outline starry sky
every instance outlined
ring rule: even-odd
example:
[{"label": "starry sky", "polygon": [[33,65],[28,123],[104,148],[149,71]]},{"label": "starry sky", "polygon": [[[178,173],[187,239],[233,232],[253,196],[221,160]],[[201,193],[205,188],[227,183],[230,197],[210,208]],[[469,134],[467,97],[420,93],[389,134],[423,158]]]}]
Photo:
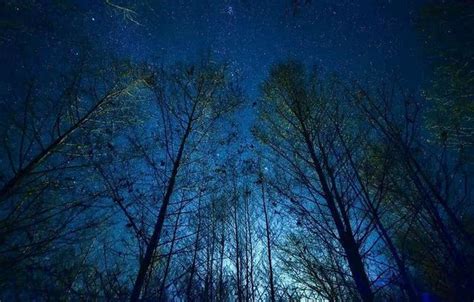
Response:
[{"label": "starry sky", "polygon": [[2,72],[2,88],[12,89],[18,78],[31,76],[45,70],[57,68],[80,57],[82,52],[94,49],[110,55],[131,58],[138,61],[156,61],[168,63],[193,60],[206,54],[231,64],[233,72],[241,78],[244,90],[250,101],[259,95],[258,89],[271,64],[290,58],[300,60],[309,65],[315,65],[324,70],[341,73],[347,78],[376,78],[380,75],[397,74],[411,87],[415,88],[423,82],[424,63],[421,45],[416,29],[418,10],[424,1],[394,0],[337,0],[282,0],[278,1],[222,0],[166,0],[160,1],[70,0],[66,1],[6,1],[1,8],[2,25],[0,62],[7,72]]}]

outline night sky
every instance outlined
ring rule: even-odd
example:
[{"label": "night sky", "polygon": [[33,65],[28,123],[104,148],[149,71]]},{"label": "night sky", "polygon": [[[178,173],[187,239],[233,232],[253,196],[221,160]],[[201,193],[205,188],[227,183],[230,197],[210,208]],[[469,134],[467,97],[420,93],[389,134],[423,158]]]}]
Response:
[{"label": "night sky", "polygon": [[8,2],[2,10],[4,29],[1,39],[2,49],[0,64],[9,71],[2,74],[8,89],[13,87],[19,77],[24,78],[50,68],[59,68],[77,59],[85,49],[101,50],[108,55],[162,63],[192,60],[210,53],[213,58],[224,60],[231,64],[235,74],[243,79],[242,85],[249,98],[249,105],[259,95],[258,88],[270,65],[289,58],[301,60],[310,65],[315,65],[325,71],[342,73],[346,78],[370,79],[380,76],[398,75],[413,89],[423,81],[423,62],[421,46],[416,30],[416,22],[421,1],[381,1],[246,1],[182,1],[175,1],[136,1],[136,3],[97,1],[35,1],[34,5]]}]

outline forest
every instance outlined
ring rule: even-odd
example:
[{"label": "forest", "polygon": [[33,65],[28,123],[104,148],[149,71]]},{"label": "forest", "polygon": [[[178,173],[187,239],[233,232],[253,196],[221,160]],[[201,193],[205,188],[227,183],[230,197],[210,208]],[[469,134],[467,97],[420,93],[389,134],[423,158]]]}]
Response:
[{"label": "forest", "polygon": [[[420,68],[401,61],[395,53],[392,59],[403,66],[398,72],[386,72],[373,50],[365,53],[374,69],[365,69],[364,58],[355,58],[352,67],[337,68],[329,59],[315,62],[308,54],[315,50],[291,43],[290,35],[311,20],[313,11],[331,5],[331,1],[283,1],[277,6],[265,1],[257,5],[247,1],[17,1],[0,3],[0,201],[0,301],[358,301],[474,301],[474,5],[472,1],[421,1],[413,10],[410,34],[394,33],[400,40],[400,49],[416,44],[424,59]],[[273,49],[244,51],[235,60],[231,40],[243,48],[254,46],[238,32],[253,25],[261,11],[268,15],[256,27],[274,26],[266,21],[283,15],[291,51],[270,55]],[[145,43],[154,33],[176,46],[165,55],[145,55],[146,49],[155,49],[155,42]],[[197,12],[180,19],[180,11],[195,11],[186,3],[209,4],[210,17],[201,18]],[[327,47],[339,60],[352,50]],[[323,14],[340,19],[343,4]],[[215,30],[217,52],[206,42]],[[208,22],[211,31],[200,32],[200,22]],[[159,28],[144,34],[153,22],[161,22]],[[367,49],[366,40],[353,48]],[[256,58],[240,69],[249,55]],[[268,65],[257,61],[269,55]],[[390,57],[381,45],[384,60]],[[180,44],[182,40],[193,39],[191,44]],[[193,41],[205,45],[200,51]],[[245,12],[247,22],[239,23]],[[313,35],[312,28],[302,34]]]}]

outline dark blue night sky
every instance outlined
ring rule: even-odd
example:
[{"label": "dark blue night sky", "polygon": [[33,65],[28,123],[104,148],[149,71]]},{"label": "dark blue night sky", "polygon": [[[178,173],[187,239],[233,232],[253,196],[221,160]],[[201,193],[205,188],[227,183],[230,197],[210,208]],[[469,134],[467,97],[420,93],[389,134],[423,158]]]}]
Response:
[{"label": "dark blue night sky", "polygon": [[256,98],[259,84],[271,64],[287,59],[299,59],[310,65],[316,65],[325,70],[340,72],[350,77],[374,75],[374,70],[381,75],[397,74],[416,87],[423,78],[423,65],[421,45],[415,29],[418,8],[423,1],[307,1],[243,1],[146,1],[134,3],[123,7],[134,11],[128,13],[99,1],[73,1],[60,5],[50,5],[41,2],[34,12],[24,8],[20,5],[6,12],[8,17],[26,21],[26,25],[35,29],[33,33],[26,34],[22,39],[7,37],[4,42],[9,52],[2,52],[2,65],[10,69],[18,69],[25,58],[21,53],[34,52],[34,56],[28,58],[36,68],[43,68],[48,64],[54,65],[59,60],[72,60],[79,55],[79,41],[85,41],[95,48],[102,49],[108,53],[140,60],[157,59],[162,62],[184,61],[210,53],[214,58],[227,60],[244,79],[244,85],[249,96]]},{"label": "dark blue night sky", "polygon": [[[38,8],[33,11],[20,5],[9,7],[7,18],[23,20],[26,27],[34,29],[31,33],[20,35],[15,31],[15,38],[8,37],[4,43],[8,50],[0,56],[1,64],[15,74],[8,79],[22,78],[31,73],[25,71],[21,62],[28,60],[26,69],[61,68],[64,62],[74,62],[81,54],[81,48],[100,50],[108,56],[127,57],[133,60],[166,63],[191,60],[210,54],[213,58],[231,63],[234,74],[243,80],[242,85],[248,98],[248,106],[241,111],[242,130],[245,137],[254,115],[250,105],[259,97],[259,86],[272,64],[289,59],[303,60],[307,66],[314,65],[324,71],[342,73],[345,78],[366,81],[395,77],[402,79],[407,87],[419,88],[423,80],[425,64],[422,54],[422,42],[416,30],[417,13],[423,1],[227,1],[207,1],[138,1],[132,4],[101,1],[73,1],[55,5],[40,2]],[[112,5],[118,5],[132,11],[125,11]]]}]

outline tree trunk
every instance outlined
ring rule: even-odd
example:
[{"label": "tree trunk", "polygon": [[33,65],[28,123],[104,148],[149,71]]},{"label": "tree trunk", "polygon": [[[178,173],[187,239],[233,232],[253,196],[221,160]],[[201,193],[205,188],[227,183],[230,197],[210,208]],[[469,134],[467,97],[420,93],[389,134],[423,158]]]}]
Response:
[{"label": "tree trunk", "polygon": [[29,161],[27,165],[19,168],[14,177],[13,177],[4,184],[0,190],[0,202],[8,198],[24,179],[26,177],[32,172],[46,159],[60,146],[75,132],[79,129],[104,105],[109,101],[123,92],[127,88],[124,88],[117,91],[111,92],[98,101],[86,114],[64,132],[61,134],[43,150]]},{"label": "tree trunk", "polygon": [[221,245],[220,255],[219,264],[219,278],[218,285],[219,289],[218,293],[219,301],[223,301],[224,299],[224,291],[223,272],[224,253],[225,249],[225,232],[224,223],[222,223],[222,230],[220,243]]},{"label": "tree trunk", "polygon": [[192,118],[190,118],[179,147],[176,159],[173,164],[173,168],[163,200],[157,220],[153,232],[146,249],[145,255],[140,264],[140,266],[131,295],[130,301],[135,302],[139,300],[140,295],[145,279],[146,274],[150,266],[154,252],[159,242],[169,203],[171,199],[174,189],[176,178],[183,154],[185,145],[188,137],[191,131]]},{"label": "tree trunk", "polygon": [[235,196],[234,217],[234,226],[236,245],[236,280],[237,300],[240,302],[242,301],[241,284],[241,280],[240,255],[239,237],[238,228],[237,214],[238,206],[237,208],[238,200],[237,196]]},{"label": "tree trunk", "polygon": [[198,206],[198,223],[195,241],[194,247],[193,258],[190,270],[190,274],[186,290],[186,296],[188,300],[189,301],[193,301],[191,292],[193,283],[194,276],[196,269],[197,254],[199,249],[199,245],[201,229],[201,216],[200,212],[201,204],[201,198],[199,195]]},{"label": "tree trunk", "polygon": [[[337,208],[334,194],[330,188],[328,182],[316,153],[309,133],[304,123],[300,120],[306,145],[308,149],[315,171],[318,176],[324,195],[326,201],[337,230],[339,236],[339,240],[346,254],[350,270],[360,296],[364,302],[372,302],[375,298],[370,286],[370,282],[364,267],[357,243],[355,242],[349,222],[344,223],[341,214]],[[337,200],[341,206],[342,200]]]},{"label": "tree trunk", "polygon": [[166,287],[166,283],[168,275],[172,257],[178,229],[179,227],[179,222],[180,216],[183,208],[184,207],[180,206],[175,223],[172,238],[170,249],[165,268],[163,275],[159,293],[159,301],[162,301],[164,292]]},{"label": "tree trunk", "polygon": [[267,209],[266,205],[265,192],[263,177],[262,177],[261,181],[262,199],[263,209],[265,221],[266,233],[267,254],[268,258],[269,274],[270,296],[270,300],[271,302],[275,302],[276,301],[275,294],[274,282],[273,273],[272,256],[271,251],[271,236],[270,227]]}]

